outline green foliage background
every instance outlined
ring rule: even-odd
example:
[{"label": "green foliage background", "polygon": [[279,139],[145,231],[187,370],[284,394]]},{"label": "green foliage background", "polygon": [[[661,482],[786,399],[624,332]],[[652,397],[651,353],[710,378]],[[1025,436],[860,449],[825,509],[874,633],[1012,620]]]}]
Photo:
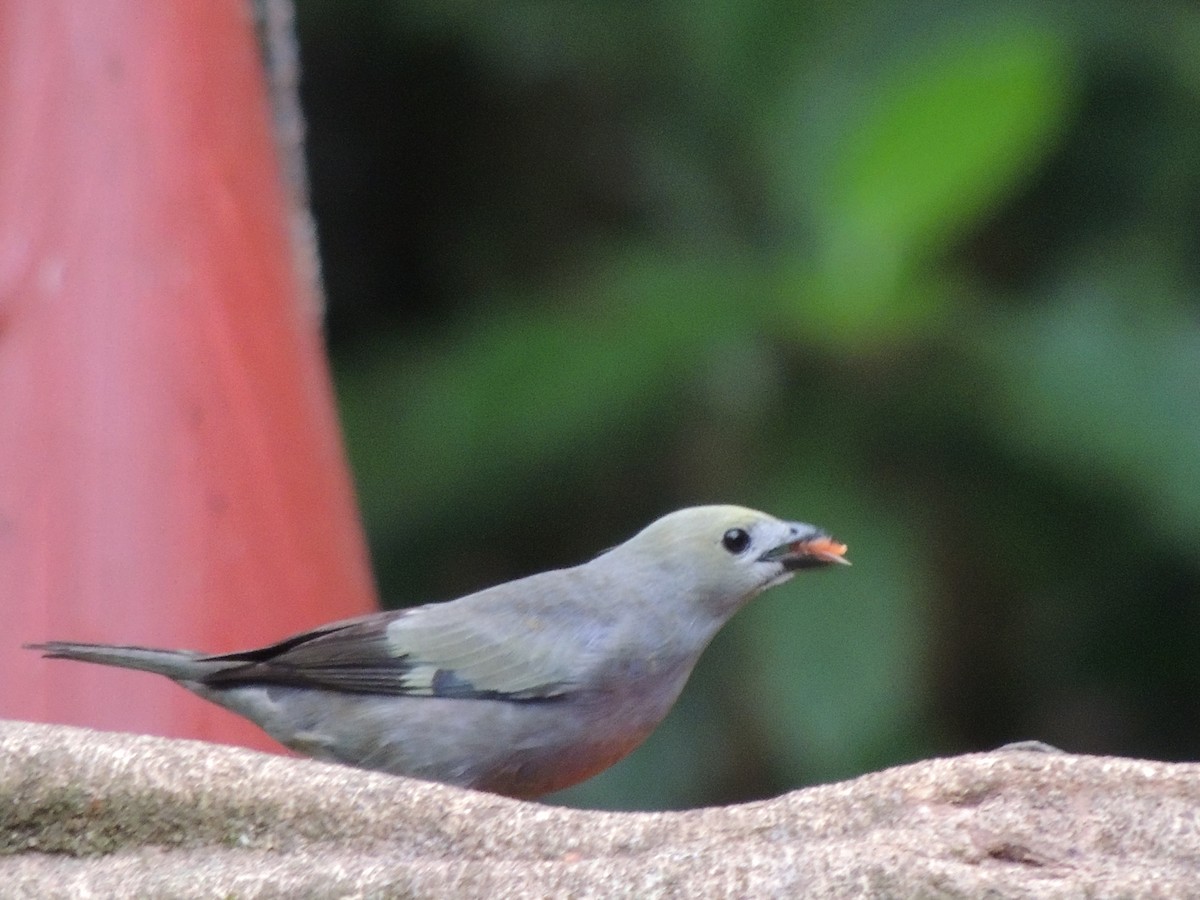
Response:
[{"label": "green foliage background", "polygon": [[299,0],[312,182],[330,304],[330,340],[346,434],[382,592],[391,606],[427,602],[592,555],[673,507],[733,501],[821,524],[850,544],[853,569],[805,575],[751,604],[712,645],[675,713],[638,753],[606,774],[560,797],[571,804],[631,808],[684,807],[763,796],[916,758],[1039,738],[1076,752],[1195,759],[1200,742],[1200,16],[1194,4],[721,0],[464,4],[447,0]]}]

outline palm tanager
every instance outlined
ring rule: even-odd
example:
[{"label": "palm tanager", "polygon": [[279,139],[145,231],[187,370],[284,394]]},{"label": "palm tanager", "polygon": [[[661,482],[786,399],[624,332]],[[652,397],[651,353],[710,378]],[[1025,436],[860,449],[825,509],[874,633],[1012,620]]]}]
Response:
[{"label": "palm tanager", "polygon": [[797,570],[844,562],[845,547],[817,528],[737,506],[701,506],[668,513],[625,542],[583,564],[529,576],[453,600],[335,622],[255,650],[221,655],[56,641],[29,646],[50,656],[160,673],[202,697],[250,719],[283,744],[303,754],[356,766],[529,799],[561,789],[602,771],[631,752],[666,717],[705,646],[736,611],[763,590],[787,581]]}]

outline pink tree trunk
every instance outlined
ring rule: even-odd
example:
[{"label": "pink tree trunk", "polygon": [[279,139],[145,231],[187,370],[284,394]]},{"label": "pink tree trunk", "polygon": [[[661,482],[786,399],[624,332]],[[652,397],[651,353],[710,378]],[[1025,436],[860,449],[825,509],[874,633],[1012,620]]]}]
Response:
[{"label": "pink tree trunk", "polygon": [[21,642],[63,639],[230,651],[375,607],[374,591],[339,435],[315,300],[294,256],[264,79],[248,4],[237,0],[0,0],[0,716],[279,748],[256,728],[155,676],[39,658]]}]

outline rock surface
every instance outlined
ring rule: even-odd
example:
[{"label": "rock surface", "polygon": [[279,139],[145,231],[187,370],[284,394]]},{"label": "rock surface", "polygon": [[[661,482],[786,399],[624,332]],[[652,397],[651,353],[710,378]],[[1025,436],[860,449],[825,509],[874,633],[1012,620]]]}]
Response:
[{"label": "rock surface", "polygon": [[689,897],[1180,897],[1200,895],[1200,766],[1013,750],[926,761],[745,805],[674,813],[613,813],[561,809],[313,762],[200,743],[0,721],[0,896],[57,897],[103,896],[210,897],[456,896]]}]

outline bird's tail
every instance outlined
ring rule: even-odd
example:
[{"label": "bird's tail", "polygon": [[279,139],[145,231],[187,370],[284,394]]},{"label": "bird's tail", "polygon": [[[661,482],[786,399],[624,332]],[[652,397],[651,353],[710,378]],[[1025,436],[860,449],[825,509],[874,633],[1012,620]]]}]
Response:
[{"label": "bird's tail", "polygon": [[156,673],[177,680],[200,680],[213,672],[213,664],[201,661],[201,654],[188,651],[166,650],[129,646],[118,646],[58,641],[50,641],[45,643],[25,645],[26,649],[41,650],[45,657],[76,660]]}]

